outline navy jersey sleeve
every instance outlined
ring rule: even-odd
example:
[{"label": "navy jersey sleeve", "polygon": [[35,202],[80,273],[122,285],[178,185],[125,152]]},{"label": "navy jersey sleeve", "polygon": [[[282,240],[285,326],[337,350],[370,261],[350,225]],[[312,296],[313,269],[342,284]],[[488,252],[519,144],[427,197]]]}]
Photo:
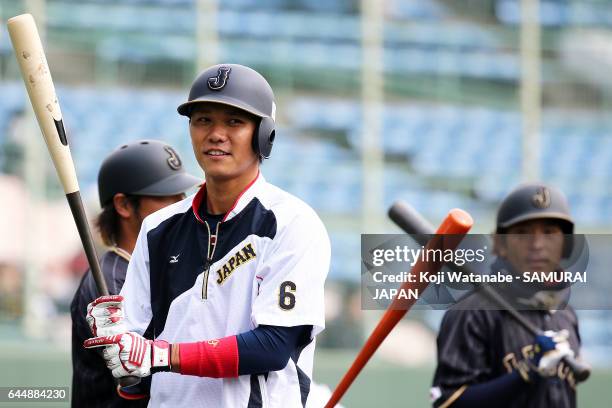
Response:
[{"label": "navy jersey sleeve", "polygon": [[260,374],[283,369],[293,355],[299,354],[299,350],[310,342],[310,333],[313,326],[301,326],[287,327],[262,325],[253,330],[237,335],[237,339],[239,358],[239,375],[252,374]]},{"label": "navy jersey sleeve", "polygon": [[490,328],[485,314],[480,311],[470,310],[449,310],[443,318],[437,340],[437,352],[438,364],[434,376],[432,392],[433,406],[437,408],[458,399],[469,385],[489,380],[491,376],[491,364],[488,344],[491,340]]},{"label": "navy jersey sleeve", "polygon": [[452,408],[488,408],[492,406],[504,406],[506,402],[512,399],[514,395],[523,391],[529,386],[521,377],[517,370],[512,372],[498,377],[487,382],[468,386],[452,404]]}]

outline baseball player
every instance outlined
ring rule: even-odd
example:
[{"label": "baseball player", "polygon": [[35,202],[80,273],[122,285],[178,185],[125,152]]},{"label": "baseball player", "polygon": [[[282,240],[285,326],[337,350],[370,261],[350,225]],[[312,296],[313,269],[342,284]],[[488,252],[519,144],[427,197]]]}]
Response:
[{"label": "baseball player", "polygon": [[[104,161],[98,174],[98,189],[102,211],[96,222],[104,242],[110,249],[101,258],[101,267],[111,295],[116,295],[120,292],[125,279],[127,268],[143,218],[155,211],[185,198],[184,192],[200,184],[199,179],[186,173],[175,150],[165,143],[155,140],[143,140],[126,144],[112,152]],[[144,394],[147,390],[132,389],[130,394],[126,391],[123,395],[131,399],[120,398],[114,391],[115,382],[103,359],[98,353],[83,349],[82,343],[93,335],[86,320],[86,306],[97,298],[97,291],[92,274],[88,271],[82,279],[71,305],[72,329],[72,357],[73,369],[72,392],[72,407],[132,407],[145,406],[148,402]],[[117,296],[102,298],[101,304],[110,307],[120,301]]]},{"label": "baseball player", "polygon": [[[189,118],[189,129],[195,156],[205,173],[206,182],[196,194],[151,215],[144,220],[121,293],[124,320],[94,319],[93,325],[113,331],[118,324],[123,324],[126,332],[87,340],[84,347],[104,347],[107,364],[115,377],[127,376],[152,377],[149,407],[197,406],[216,407],[304,407],[309,395],[316,335],[324,329],[324,284],[330,264],[330,242],[324,226],[318,216],[306,203],[266,182],[260,171],[260,162],[270,155],[275,135],[275,103],[272,89],[263,76],[248,67],[232,64],[211,66],[201,73],[192,85],[187,102],[178,107],[178,113]],[[94,316],[102,316],[104,308],[93,304]]]},{"label": "baseball player", "polygon": [[[504,310],[482,310],[483,300],[476,294],[467,298],[460,308],[450,309],[444,316],[437,340],[438,362],[431,391],[433,406],[437,408],[454,407],[576,407],[576,382],[572,373],[562,360],[566,356],[578,355],[580,344],[577,316],[568,304],[569,288],[565,285],[539,285],[535,283],[514,283],[502,293],[531,321],[547,334],[535,338],[526,331]],[[573,234],[574,226],[565,196],[558,190],[543,184],[525,184],[512,191],[503,201],[498,211],[495,241],[496,260],[492,266],[492,272],[501,271],[515,276],[527,271],[560,271],[560,262],[567,254],[571,239],[566,234]]]}]

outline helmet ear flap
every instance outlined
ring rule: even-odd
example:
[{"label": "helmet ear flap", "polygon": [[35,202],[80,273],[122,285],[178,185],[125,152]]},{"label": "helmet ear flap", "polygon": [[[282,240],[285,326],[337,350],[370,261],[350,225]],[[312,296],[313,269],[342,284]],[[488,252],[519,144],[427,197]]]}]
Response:
[{"label": "helmet ear flap", "polygon": [[273,119],[269,117],[262,117],[258,126],[256,133],[253,138],[253,148],[256,153],[263,158],[269,158],[272,148],[275,136],[275,123]]}]

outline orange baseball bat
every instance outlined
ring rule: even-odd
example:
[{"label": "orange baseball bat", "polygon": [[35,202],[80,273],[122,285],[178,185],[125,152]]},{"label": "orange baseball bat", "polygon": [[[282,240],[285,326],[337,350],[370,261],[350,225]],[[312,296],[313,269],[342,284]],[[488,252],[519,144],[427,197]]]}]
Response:
[{"label": "orange baseball bat", "polygon": [[[396,297],[386,311],[360,351],[349,369],[343,377],[324,408],[332,408],[337,404],[372,356],[385,339],[414,303],[416,299],[400,299]],[[453,249],[458,246],[462,238],[471,228],[473,224],[473,218],[466,212],[459,209],[452,209],[438,228],[434,237],[428,243],[425,249]],[[433,263],[420,260],[412,268],[411,273],[416,276],[420,276],[425,273],[437,273],[442,266],[441,262]],[[428,285],[427,280],[418,278],[416,283],[406,282],[400,287],[404,290],[418,289],[421,294]],[[452,235],[449,240],[442,235]]]}]

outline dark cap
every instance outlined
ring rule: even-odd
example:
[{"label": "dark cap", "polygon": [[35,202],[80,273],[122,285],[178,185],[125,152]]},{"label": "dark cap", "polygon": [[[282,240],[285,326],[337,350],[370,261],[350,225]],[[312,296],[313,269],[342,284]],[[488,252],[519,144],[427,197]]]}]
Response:
[{"label": "dark cap", "polygon": [[573,234],[574,224],[570,214],[569,206],[566,198],[562,192],[556,188],[540,183],[530,183],[521,185],[507,195],[500,205],[497,215],[497,232],[500,233],[512,226],[521,222],[536,219],[552,219],[559,220],[565,234]]},{"label": "dark cap", "polygon": [[183,193],[193,187],[202,184],[202,180],[189,174],[184,170],[181,159],[171,146],[158,140],[139,140],[121,146],[112,152],[102,163],[98,176],[98,187],[100,202],[102,207],[111,201],[115,194],[119,193],[135,195],[162,196],[169,196]]}]

